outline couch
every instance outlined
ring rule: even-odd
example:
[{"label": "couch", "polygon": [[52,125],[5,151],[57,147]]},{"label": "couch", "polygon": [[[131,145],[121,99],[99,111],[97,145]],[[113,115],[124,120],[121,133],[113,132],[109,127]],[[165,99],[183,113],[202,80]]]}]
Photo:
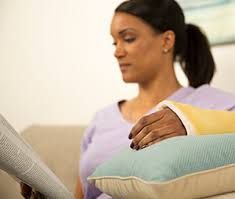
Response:
[{"label": "couch", "polygon": [[[85,128],[84,126],[46,126],[34,125],[25,129],[21,134],[32,146],[42,159],[49,167],[61,180],[71,192],[74,192],[79,168],[78,165],[79,161],[80,145],[80,141]],[[18,183],[13,180],[12,178],[2,171],[0,169],[0,199],[20,199],[24,198],[20,195],[20,191]],[[235,199],[235,194],[232,193],[223,195],[206,198],[209,199]]]},{"label": "couch", "polygon": [[[46,126],[34,125],[25,129],[21,134],[32,146],[42,159],[56,175],[57,175],[70,191],[74,193],[75,189],[75,186],[78,174],[78,169],[80,145],[80,141],[85,127],[83,126]],[[19,185],[9,176],[0,169],[0,199],[19,199],[23,198],[20,193]]]}]

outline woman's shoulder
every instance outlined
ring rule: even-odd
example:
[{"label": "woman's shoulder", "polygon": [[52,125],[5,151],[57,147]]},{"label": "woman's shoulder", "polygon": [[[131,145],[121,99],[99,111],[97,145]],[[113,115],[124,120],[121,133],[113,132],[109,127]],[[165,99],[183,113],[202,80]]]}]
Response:
[{"label": "woman's shoulder", "polygon": [[210,98],[214,98],[219,97],[221,99],[230,100],[234,101],[235,99],[235,93],[233,93],[214,87],[207,84],[205,84],[201,86],[196,89],[195,88],[195,93],[198,94],[204,95],[210,97]]},{"label": "woman's shoulder", "polygon": [[188,103],[194,105],[204,108],[221,109],[223,110],[226,109],[228,110],[235,106],[235,94],[233,93],[228,92],[218,88],[213,87],[207,84],[205,84],[195,89],[194,90],[194,91],[183,100],[184,103]]}]

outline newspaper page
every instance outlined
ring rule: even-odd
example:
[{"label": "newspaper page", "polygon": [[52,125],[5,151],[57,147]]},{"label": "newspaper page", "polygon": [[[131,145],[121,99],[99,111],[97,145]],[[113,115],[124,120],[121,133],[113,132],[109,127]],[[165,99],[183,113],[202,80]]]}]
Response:
[{"label": "newspaper page", "polygon": [[39,156],[34,152],[32,148],[14,129],[4,118],[0,113],[0,168],[9,174],[39,191],[48,198],[54,199],[70,199],[74,198],[72,193],[66,188],[55,174],[41,161]]}]

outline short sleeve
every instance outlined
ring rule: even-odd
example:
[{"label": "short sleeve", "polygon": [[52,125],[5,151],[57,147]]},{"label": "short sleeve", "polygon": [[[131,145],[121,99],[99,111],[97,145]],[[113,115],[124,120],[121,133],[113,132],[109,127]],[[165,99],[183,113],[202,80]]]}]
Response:
[{"label": "short sleeve", "polygon": [[85,194],[85,189],[87,189],[87,182],[85,180],[84,175],[85,177],[86,170],[84,166],[84,159],[86,155],[85,154],[89,146],[89,145],[92,141],[92,139],[95,133],[97,118],[97,113],[93,118],[89,125],[85,130],[83,136],[81,140],[80,149],[79,171],[79,174],[82,186],[83,191]]},{"label": "short sleeve", "polygon": [[93,135],[94,135],[96,127],[97,119],[97,115],[96,113],[89,125],[86,129],[82,138],[81,143],[80,149],[81,153],[81,157],[82,157],[84,153],[87,149],[89,144],[91,143]]}]

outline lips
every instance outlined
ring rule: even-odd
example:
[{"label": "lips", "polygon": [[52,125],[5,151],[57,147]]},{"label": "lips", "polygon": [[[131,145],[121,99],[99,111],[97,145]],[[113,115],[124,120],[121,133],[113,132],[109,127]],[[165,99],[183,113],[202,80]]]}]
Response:
[{"label": "lips", "polygon": [[119,63],[119,66],[122,67],[127,67],[131,65],[128,63]]},{"label": "lips", "polygon": [[121,63],[120,64],[119,63],[120,69],[122,73],[128,70],[128,69],[131,65],[132,64],[125,63]]}]

